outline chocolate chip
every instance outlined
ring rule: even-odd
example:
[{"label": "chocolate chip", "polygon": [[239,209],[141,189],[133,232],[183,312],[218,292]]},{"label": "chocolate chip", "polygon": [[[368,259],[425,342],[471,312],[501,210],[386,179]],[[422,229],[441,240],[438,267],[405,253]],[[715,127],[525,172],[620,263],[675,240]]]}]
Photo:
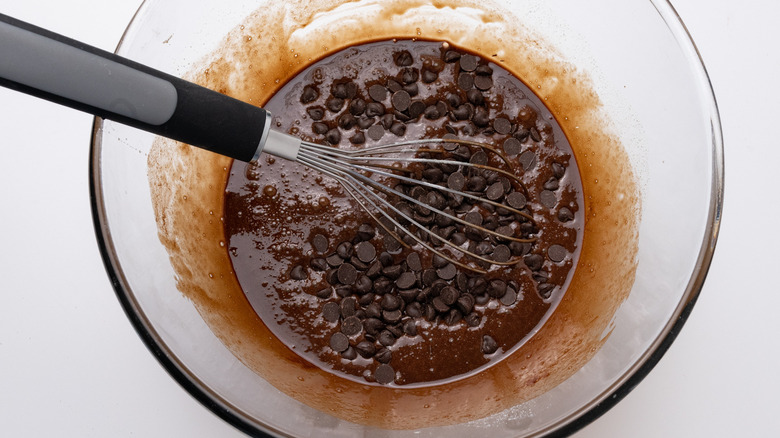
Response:
[{"label": "chocolate chip", "polygon": [[394,324],[400,321],[403,315],[402,311],[399,309],[395,310],[382,310],[382,319],[390,324]]},{"label": "chocolate chip", "polygon": [[547,190],[543,190],[540,194],[540,202],[546,207],[550,208],[554,208],[557,203],[557,198],[554,192]]},{"label": "chocolate chip", "polygon": [[456,108],[460,106],[462,102],[460,97],[458,94],[454,93],[448,93],[445,97],[445,98],[451,107]]},{"label": "chocolate chip", "polygon": [[358,98],[351,101],[349,106],[349,110],[350,114],[354,116],[358,116],[364,113],[367,105],[365,100],[361,98]]},{"label": "chocolate chip", "polygon": [[446,280],[450,280],[454,278],[457,272],[457,269],[455,265],[449,262],[447,265],[441,268],[437,269],[437,274],[441,279]]},{"label": "chocolate chip", "polygon": [[384,267],[390,266],[394,263],[394,259],[392,255],[386,251],[379,254],[379,260],[383,266]]},{"label": "chocolate chip", "polygon": [[558,189],[559,187],[559,183],[558,179],[553,176],[547,180],[543,186],[544,189],[547,190],[554,191]]},{"label": "chocolate chip", "polygon": [[431,286],[438,278],[438,276],[435,269],[432,269],[428,268],[430,269],[425,269],[422,273],[421,277],[424,286]]},{"label": "chocolate chip", "polygon": [[362,294],[366,294],[373,289],[373,283],[370,278],[366,275],[360,275],[357,279],[354,286],[357,293]]},{"label": "chocolate chip", "polygon": [[299,265],[295,265],[291,270],[289,275],[291,279],[296,280],[303,280],[308,278],[308,276],[303,266]]},{"label": "chocolate chip", "polygon": [[470,191],[480,192],[485,190],[487,186],[487,181],[482,175],[476,175],[469,178],[467,185]]},{"label": "chocolate chip", "polygon": [[331,336],[330,341],[329,339],[329,344],[332,349],[337,352],[342,352],[346,350],[349,346],[349,340],[347,336],[343,333],[337,332]]},{"label": "chocolate chip", "polygon": [[560,179],[565,175],[565,168],[562,164],[555,162],[551,165],[553,172],[554,177]]},{"label": "chocolate chip", "polygon": [[391,101],[394,108],[398,111],[404,111],[408,109],[411,103],[411,98],[408,92],[404,90],[396,91],[392,96]]},{"label": "chocolate chip", "polygon": [[364,340],[358,343],[355,347],[357,352],[361,357],[368,358],[372,357],[376,352],[376,348],[373,342],[369,342]]},{"label": "chocolate chip", "polygon": [[488,126],[490,122],[490,118],[489,113],[487,109],[483,107],[477,107],[474,116],[472,120],[475,125],[480,127],[484,127]]},{"label": "chocolate chip", "polygon": [[338,322],[341,314],[341,310],[339,304],[333,302],[329,302],[324,305],[322,309],[323,317],[326,321],[333,322]]},{"label": "chocolate chip", "polygon": [[422,115],[426,109],[426,105],[421,101],[415,101],[410,104],[409,109],[409,114],[412,119],[415,119]]},{"label": "chocolate chip", "polygon": [[403,324],[403,331],[406,335],[413,336],[411,337],[417,336],[417,327],[415,321],[412,319],[407,319]]},{"label": "chocolate chip", "polygon": [[345,297],[341,302],[340,307],[340,311],[342,318],[347,318],[355,315],[357,308],[357,299],[353,297]]},{"label": "chocolate chip", "polygon": [[419,71],[414,68],[404,68],[401,73],[401,81],[405,84],[411,84],[415,82],[419,79]]},{"label": "chocolate chip", "polygon": [[485,152],[480,150],[473,154],[470,160],[470,163],[478,165],[487,165],[489,158]]},{"label": "chocolate chip", "polygon": [[339,266],[345,261],[339,255],[334,253],[327,257],[326,260],[329,265],[334,268]]},{"label": "chocolate chip", "polygon": [[544,283],[539,285],[538,290],[540,296],[544,299],[548,299],[552,296],[552,292],[555,288],[555,285],[550,283]]},{"label": "chocolate chip", "polygon": [[406,259],[407,265],[411,270],[416,272],[422,270],[422,265],[420,257],[418,253],[413,252],[408,255]]},{"label": "chocolate chip", "polygon": [[357,271],[355,267],[349,263],[344,263],[338,267],[338,278],[339,282],[345,285],[349,285],[354,284],[357,278]]},{"label": "chocolate chip", "polygon": [[422,74],[422,80],[423,82],[428,84],[433,82],[437,80],[438,78],[438,73],[435,72],[427,69],[423,69]]},{"label": "chocolate chip", "polygon": [[467,93],[467,97],[468,101],[477,106],[482,105],[485,103],[484,95],[477,89],[470,89]]},{"label": "chocolate chip", "polygon": [[413,302],[411,303],[405,307],[405,311],[407,315],[414,318],[421,317],[422,315],[421,304],[418,302]]},{"label": "chocolate chip", "polygon": [[538,271],[542,266],[544,261],[542,256],[537,254],[531,254],[524,256],[523,260],[525,264],[530,270],[534,271]]},{"label": "chocolate chip", "polygon": [[447,184],[450,189],[460,191],[464,189],[466,181],[464,176],[461,172],[456,172],[449,175],[447,180]]},{"label": "chocolate chip", "polygon": [[481,317],[477,314],[473,312],[468,314],[464,318],[466,322],[470,327],[476,327],[480,325],[481,321]]},{"label": "chocolate chip", "polygon": [[474,80],[474,86],[479,89],[485,91],[489,89],[493,86],[493,81],[491,77],[482,75],[477,75]]},{"label": "chocolate chip", "polygon": [[449,306],[445,303],[441,297],[436,297],[430,302],[433,307],[435,311],[442,313],[448,312],[449,310]]},{"label": "chocolate chip", "polygon": [[374,117],[363,117],[359,118],[357,123],[359,128],[364,130],[367,129],[372,126],[375,122],[375,121]]},{"label": "chocolate chip", "polygon": [[[512,123],[508,119],[504,117],[497,117],[493,122],[493,126],[495,130],[498,134],[504,135],[510,132],[512,127]],[[516,141],[519,147],[519,141],[510,137],[512,139]],[[506,148],[506,142],[505,145]]]},{"label": "chocolate chip", "polygon": [[487,291],[490,296],[494,298],[500,298],[506,293],[507,287],[506,282],[500,279],[494,279],[489,282]]},{"label": "chocolate chip", "polygon": [[518,161],[526,172],[531,170],[535,165],[537,161],[537,157],[532,151],[526,151],[519,155]]},{"label": "chocolate chip", "polygon": [[316,252],[322,254],[328,251],[329,244],[329,240],[325,235],[321,234],[315,234],[312,239],[312,244]]},{"label": "chocolate chip", "polygon": [[315,258],[310,261],[310,266],[314,271],[321,272],[326,271],[329,267],[328,263],[327,262],[324,258]]},{"label": "chocolate chip", "polygon": [[325,287],[317,292],[316,295],[318,298],[325,299],[329,298],[332,294],[332,288],[330,287]]},{"label": "chocolate chip", "polygon": [[517,294],[513,289],[507,288],[507,290],[505,294],[500,298],[500,302],[505,306],[510,306],[514,304],[517,300]]},{"label": "chocolate chip", "polygon": [[537,127],[532,127],[529,132],[530,136],[535,142],[539,142],[542,139],[540,134],[536,128]]},{"label": "chocolate chip", "polygon": [[352,286],[348,285],[338,285],[336,286],[335,287],[336,295],[340,297],[345,298],[351,295],[352,293]]},{"label": "chocolate chip", "polygon": [[376,250],[373,244],[367,241],[362,241],[355,246],[355,251],[359,260],[365,263],[368,263],[374,260],[376,256]]},{"label": "chocolate chip", "polygon": [[329,284],[334,285],[334,286],[338,284],[338,269],[332,269],[326,272],[326,280]]},{"label": "chocolate chip", "polygon": [[493,69],[488,65],[484,64],[479,66],[478,66],[474,72],[478,75],[488,76],[493,74]]},{"label": "chocolate chip", "polygon": [[402,67],[411,66],[414,60],[410,52],[404,50],[394,54],[394,63],[398,66]]},{"label": "chocolate chip", "polygon": [[398,279],[400,277],[402,273],[402,269],[400,265],[393,265],[383,268],[382,274],[392,280]]},{"label": "chocolate chip", "polygon": [[372,125],[367,131],[367,133],[368,137],[374,140],[380,140],[384,134],[385,130],[382,126],[383,125]]},{"label": "chocolate chip", "polygon": [[359,334],[363,330],[363,326],[361,320],[356,316],[350,316],[342,321],[341,326],[341,332],[348,336],[353,336]]},{"label": "chocolate chip", "polygon": [[373,358],[378,362],[385,364],[389,362],[390,362],[391,358],[392,358],[392,354],[390,350],[386,348],[380,348],[376,353]]},{"label": "chocolate chip", "polygon": [[[411,83],[403,86],[403,90],[407,92],[412,97],[418,96],[419,92],[419,91],[417,83]],[[419,112],[422,113],[422,111]]]},{"label": "chocolate chip", "polygon": [[[378,84],[370,86],[368,91],[369,95],[374,101],[378,102],[382,102],[386,99],[388,91],[386,87]],[[370,103],[367,107],[367,109],[370,108]],[[368,113],[367,113],[367,115],[372,115]],[[374,115],[380,115],[378,114],[372,114]],[[381,112],[384,113],[384,110]]]},{"label": "chocolate chip", "polygon": [[562,222],[568,222],[573,220],[574,219],[574,215],[572,211],[568,208],[566,207],[561,207],[559,211],[558,212],[558,219]]},{"label": "chocolate chip", "polygon": [[412,272],[405,272],[400,275],[396,281],[396,286],[400,289],[409,289],[416,284],[416,275]]},{"label": "chocolate chip", "polygon": [[484,354],[488,355],[492,354],[496,352],[498,348],[498,344],[496,342],[492,337],[488,335],[484,335],[482,339],[481,345],[481,349]]},{"label": "chocolate chip", "polygon": [[460,57],[460,62],[459,64],[461,69],[465,71],[469,71],[469,72],[473,71],[477,68],[478,64],[479,58],[473,55],[465,54]]},{"label": "chocolate chip", "polygon": [[467,294],[461,294],[458,298],[456,302],[456,306],[464,315],[468,315],[473,309],[475,303],[474,296]]},{"label": "chocolate chip", "polygon": [[466,72],[461,72],[458,77],[458,85],[462,90],[467,91],[473,88],[474,84],[474,77],[470,74]]},{"label": "chocolate chip", "polygon": [[353,245],[349,242],[342,242],[337,246],[336,253],[343,259],[349,259],[353,254],[353,249],[354,251]]},{"label": "chocolate chip", "polygon": [[377,383],[383,384],[387,384],[395,382],[395,372],[393,368],[389,365],[385,364],[380,364],[374,372],[374,377]]},{"label": "chocolate chip", "polygon": [[365,135],[362,131],[359,131],[349,138],[350,143],[357,145],[364,144],[366,140]]},{"label": "chocolate chip", "polygon": [[469,107],[464,104],[456,107],[452,112],[452,116],[457,120],[468,120],[471,116],[471,111]]},{"label": "chocolate chip", "polygon": [[432,168],[427,168],[422,171],[422,176],[425,181],[433,183],[437,183],[441,181],[444,175],[443,171],[438,168],[430,167]]},{"label": "chocolate chip", "polygon": [[347,360],[353,360],[357,357],[357,353],[355,349],[350,346],[349,345],[345,351],[341,353],[342,358],[346,359]]},{"label": "chocolate chip", "polygon": [[560,262],[564,260],[568,252],[563,246],[557,244],[553,244],[548,248],[547,253],[549,259],[554,262]]},{"label": "chocolate chip", "polygon": [[319,106],[315,106],[307,108],[307,113],[311,119],[317,121],[321,120],[324,116],[325,115],[325,111],[323,107]]},{"label": "chocolate chip", "polygon": [[306,104],[313,102],[319,98],[319,91],[315,86],[311,85],[306,85],[308,86],[304,86],[301,97],[301,103]]},{"label": "chocolate chip", "polygon": [[335,113],[340,111],[344,104],[344,99],[339,98],[335,97],[330,97],[326,102],[325,106],[326,106],[328,110]]},{"label": "chocolate chip", "polygon": [[382,330],[377,337],[377,339],[379,343],[386,347],[392,346],[395,343],[396,339],[395,337],[390,331],[386,330]]},{"label": "chocolate chip", "polygon": [[508,262],[511,257],[511,252],[508,246],[502,244],[495,247],[493,251],[492,256],[493,260],[497,262]]},{"label": "chocolate chip", "polygon": [[346,85],[345,83],[340,83],[338,84],[333,84],[331,87],[331,94],[335,97],[343,99],[346,99],[348,96],[347,92]]},{"label": "chocolate chip", "polygon": [[505,153],[509,156],[514,156],[520,153],[521,149],[521,142],[513,137],[508,137],[503,144],[503,148]]},{"label": "chocolate chip", "polygon": [[446,315],[444,319],[445,324],[452,326],[456,324],[462,320],[463,316],[461,312],[457,309],[451,309]]},{"label": "chocolate chip", "polygon": [[455,304],[458,299],[460,294],[457,289],[451,286],[448,286],[443,288],[440,292],[439,296],[442,300],[447,306],[451,306]]},{"label": "chocolate chip", "polygon": [[507,204],[511,207],[519,210],[525,207],[527,201],[524,195],[520,192],[511,192],[506,198]]},{"label": "chocolate chip", "polygon": [[395,122],[390,128],[389,130],[395,135],[400,137],[404,135],[406,131],[406,125],[403,123],[399,122]]},{"label": "chocolate chip", "polygon": [[326,123],[318,122],[316,122],[312,124],[312,130],[315,134],[322,135],[326,134],[330,128],[328,126]]},{"label": "chocolate chip", "polygon": [[341,139],[341,135],[340,131],[336,128],[332,128],[334,129],[331,129],[325,133],[325,137],[326,141],[333,145],[337,145],[340,141]]},{"label": "chocolate chip", "polygon": [[529,253],[531,249],[531,244],[526,242],[518,242],[514,241],[509,244],[509,247],[513,255],[518,256],[523,256]]},{"label": "chocolate chip", "polygon": [[446,259],[437,254],[433,254],[432,259],[432,265],[436,268],[442,268],[448,265],[450,262]]},{"label": "chocolate chip", "polygon": [[443,115],[439,110],[439,108],[435,105],[431,105],[426,108],[425,109],[423,113],[425,118],[429,120],[434,120],[438,119]]},{"label": "chocolate chip", "polygon": [[387,88],[391,94],[401,90],[403,89],[403,87],[400,82],[397,81],[393,79],[388,79],[386,83]]},{"label": "chocolate chip", "polygon": [[445,52],[444,57],[445,62],[449,63],[454,62],[460,59],[462,55],[458,52],[454,50],[447,50],[449,51]]},{"label": "chocolate chip", "polygon": [[339,127],[345,130],[348,130],[355,126],[357,120],[352,114],[348,113],[344,113],[339,117],[337,122]]},{"label": "chocolate chip", "polygon": [[500,199],[504,194],[504,185],[500,182],[496,182],[486,189],[486,196],[489,200],[496,201]]}]

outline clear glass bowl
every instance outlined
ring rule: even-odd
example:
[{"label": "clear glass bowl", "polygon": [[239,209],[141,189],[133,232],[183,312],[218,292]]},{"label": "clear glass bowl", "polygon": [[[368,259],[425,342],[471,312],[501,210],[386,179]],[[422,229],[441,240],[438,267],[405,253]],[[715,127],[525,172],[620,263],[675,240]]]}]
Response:
[{"label": "clear glass bowl", "polygon": [[[607,342],[583,368],[549,392],[485,419],[457,425],[410,431],[384,431],[339,420],[285,396],[241,363],[214,335],[189,300],[177,290],[177,278],[158,235],[147,174],[147,157],[155,137],[100,118],[95,123],[91,159],[91,185],[95,226],[106,268],[125,311],[145,343],[166,369],[190,393],[220,417],[252,436],[439,436],[445,432],[452,436],[560,436],[570,434],[599,417],[628,393],[653,368],[679,332],[700,293],[711,259],[719,229],[723,189],[722,137],[716,104],[704,66],[685,28],[671,5],[664,0],[578,1],[526,1],[500,2],[534,31],[552,43],[559,53],[589,74],[631,158],[642,191],[637,275],[629,297],[616,312]],[[172,74],[184,75],[219,45],[222,38],[265,2],[243,0],[228,2],[146,0],[130,24],[116,53]]]}]

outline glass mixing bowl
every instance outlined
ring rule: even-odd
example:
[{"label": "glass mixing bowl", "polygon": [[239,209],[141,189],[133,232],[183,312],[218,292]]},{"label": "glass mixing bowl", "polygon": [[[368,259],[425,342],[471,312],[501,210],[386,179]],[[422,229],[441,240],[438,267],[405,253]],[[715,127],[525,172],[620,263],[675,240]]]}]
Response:
[{"label": "glass mixing bowl", "polygon": [[[344,421],[308,407],[283,394],[245,366],[220,341],[186,297],[177,290],[177,276],[159,236],[149,189],[147,158],[155,137],[115,123],[96,119],[91,154],[91,185],[95,226],[106,268],[130,321],[159,362],[192,395],[219,416],[249,435],[310,436],[474,436],[558,436],[570,434],[599,417],[628,393],[652,369],[680,331],[702,287],[715,245],[720,221],[723,187],[722,139],[716,104],[702,61],[672,5],[662,0],[600,0],[593,2],[528,0],[496,2],[556,48],[557,54],[588,73],[631,160],[641,193],[636,276],[630,294],[611,320],[604,345],[587,364],[562,383],[542,395],[487,418],[457,425],[410,430],[381,430]],[[146,0],[130,24],[116,53],[180,77],[198,66],[205,56],[218,48],[225,35],[266,2],[240,0],[225,2],[171,0]],[[371,7],[370,0],[350,4],[350,8]]]}]

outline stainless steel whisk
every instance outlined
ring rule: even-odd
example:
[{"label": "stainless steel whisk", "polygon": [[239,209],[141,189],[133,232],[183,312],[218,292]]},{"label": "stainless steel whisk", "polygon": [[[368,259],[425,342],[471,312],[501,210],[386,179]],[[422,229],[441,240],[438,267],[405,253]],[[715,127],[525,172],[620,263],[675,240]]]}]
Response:
[{"label": "stainless steel whisk", "polygon": [[[198,147],[246,162],[256,161],[262,152],[301,163],[335,179],[377,223],[404,245],[403,234],[433,253],[464,268],[483,273],[473,262],[511,267],[521,260],[500,261],[491,259],[442,237],[392,203],[394,198],[425,208],[454,222],[504,240],[526,243],[534,239],[501,234],[429,205],[390,186],[389,181],[425,187],[491,205],[534,222],[533,218],[527,213],[472,192],[458,190],[401,174],[404,170],[392,164],[413,163],[456,166],[500,173],[522,187],[521,182],[510,172],[496,167],[448,159],[429,158],[421,154],[445,153],[440,149],[428,149],[430,145],[453,143],[480,148],[495,154],[506,162],[501,152],[485,144],[459,139],[421,139],[351,150],[339,149],[305,141],[271,129],[271,116],[268,111],[140,64],[4,15],[0,14],[0,85]],[[432,240],[450,249],[445,253],[425,240]],[[405,223],[413,225],[421,234],[414,233]],[[460,260],[457,253],[471,260]]]}]

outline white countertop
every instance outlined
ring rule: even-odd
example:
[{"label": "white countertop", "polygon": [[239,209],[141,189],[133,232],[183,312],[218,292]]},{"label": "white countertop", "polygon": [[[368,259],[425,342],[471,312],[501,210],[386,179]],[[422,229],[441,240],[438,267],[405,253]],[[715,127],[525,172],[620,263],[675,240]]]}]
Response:
[{"label": "white countertop", "polygon": [[[0,437],[93,437],[244,436],[197,402],[168,376],[142,343],[122,311],[103,268],[93,230],[88,187],[88,156],[92,117],[0,88],[0,385]],[[706,284],[687,324],[660,363],[622,402],[574,436],[578,437],[683,437],[780,436],[780,418],[775,397],[780,391],[780,350],[769,340],[780,331],[780,290],[768,277],[778,268],[780,201],[775,184],[780,152],[775,129],[780,121],[780,51],[776,48],[780,37],[780,2],[761,0],[677,0],[673,1],[693,37],[709,71],[721,111],[726,149],[726,201],[718,246]],[[112,52],[141,0],[0,0],[0,11]]]}]

